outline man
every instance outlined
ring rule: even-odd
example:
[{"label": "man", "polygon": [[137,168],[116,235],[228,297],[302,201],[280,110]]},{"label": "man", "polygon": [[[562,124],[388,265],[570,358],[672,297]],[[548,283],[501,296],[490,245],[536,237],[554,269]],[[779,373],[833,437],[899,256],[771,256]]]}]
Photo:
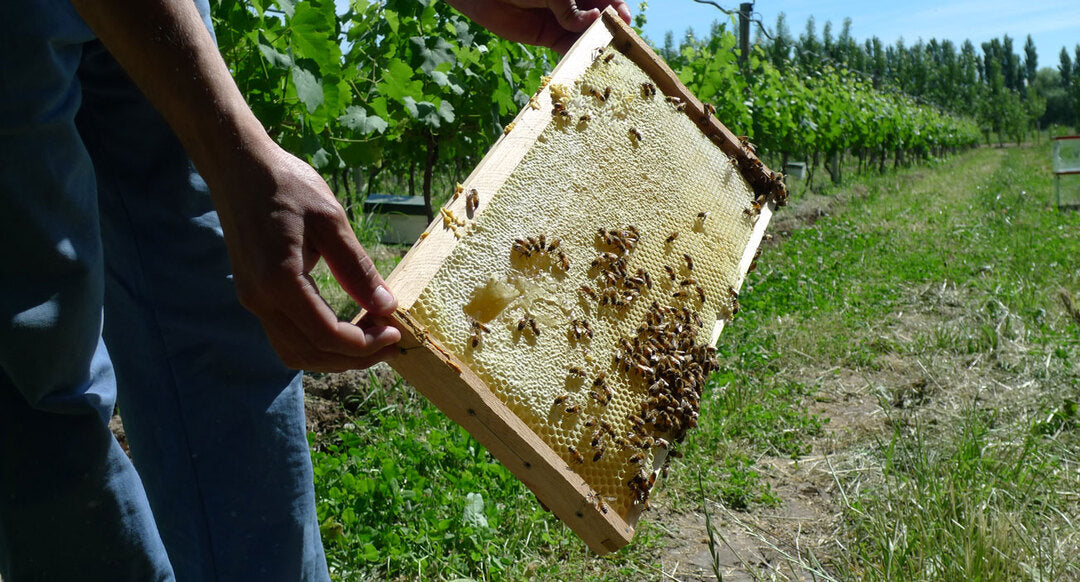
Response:
[{"label": "man", "polygon": [[[397,304],[352,232],[342,209],[316,171],[276,146],[247,108],[214,46],[206,0],[39,0],[0,3],[0,359],[0,576],[5,580],[327,580],[328,572],[319,536],[298,369],[333,371],[365,367],[393,355],[400,334],[382,320]],[[582,0],[591,10],[579,10],[573,0],[454,0],[453,4],[481,24],[513,40],[565,49],[611,3],[628,22],[630,14],[621,0]],[[358,327],[337,320],[307,274],[320,257],[369,315]],[[136,465],[130,463],[107,428],[118,398]]]}]

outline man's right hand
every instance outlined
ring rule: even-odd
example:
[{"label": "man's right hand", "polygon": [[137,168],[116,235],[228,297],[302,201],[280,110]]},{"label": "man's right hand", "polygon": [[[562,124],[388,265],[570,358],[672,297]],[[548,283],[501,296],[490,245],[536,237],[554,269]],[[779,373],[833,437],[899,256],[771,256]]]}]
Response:
[{"label": "man's right hand", "polygon": [[[400,331],[386,325],[383,317],[393,312],[397,303],[357,239],[340,204],[316,171],[266,138],[248,159],[239,161],[223,182],[211,185],[229,252],[240,302],[259,318],[272,344],[286,365],[299,369],[330,372],[367,367],[396,354]],[[358,325],[340,321],[321,296],[310,272],[322,257],[343,289],[368,311]]]}]

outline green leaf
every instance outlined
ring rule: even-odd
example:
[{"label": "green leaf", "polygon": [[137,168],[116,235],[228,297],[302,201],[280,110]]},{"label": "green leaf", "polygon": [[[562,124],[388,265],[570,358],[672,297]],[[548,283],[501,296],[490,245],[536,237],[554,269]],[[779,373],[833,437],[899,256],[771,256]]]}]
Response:
[{"label": "green leaf", "polygon": [[368,115],[362,106],[350,106],[346,108],[346,113],[339,118],[339,122],[348,129],[358,132],[363,135],[367,135],[376,132],[383,133],[388,126],[387,122],[377,115]]},{"label": "green leaf", "polygon": [[383,17],[387,23],[393,35],[397,35],[400,24],[399,16],[396,11],[387,9],[383,11]]},{"label": "green leaf", "polygon": [[293,32],[292,40],[299,57],[313,59],[322,70],[341,69],[341,54],[336,35],[336,17],[333,12],[333,3],[329,3],[327,8],[318,7],[312,3],[306,2],[296,6],[295,16],[291,20],[290,25]]},{"label": "green leaf", "polygon": [[295,12],[295,0],[275,0],[275,2],[279,7],[286,15],[287,17],[292,18]]},{"label": "green leaf", "polygon": [[413,69],[406,63],[398,59],[391,59],[383,72],[383,80],[378,86],[380,92],[390,98],[400,102],[407,96],[422,95],[423,83],[418,80],[412,80]]},{"label": "green leaf", "polygon": [[307,107],[308,113],[314,112],[317,107],[323,103],[324,99],[323,89],[320,80],[316,78],[314,74],[300,67],[294,67],[292,70],[292,76],[296,89],[297,95],[301,102]]},{"label": "green leaf", "polygon": [[377,562],[381,561],[381,555],[372,543],[368,543],[363,546],[362,551],[361,558],[366,561],[371,562]]},{"label": "green leaf", "polygon": [[389,114],[387,101],[385,97],[380,97],[375,98],[368,102],[368,106],[378,115],[384,119],[392,119]]},{"label": "green leaf", "polygon": [[459,85],[452,82],[447,74],[441,71],[431,71],[429,75],[435,82],[437,86],[447,88],[456,95],[461,95],[464,93],[464,89]]},{"label": "green leaf", "polygon": [[429,101],[417,101],[411,97],[405,97],[404,101],[404,105],[409,114],[423,124],[435,129],[440,128],[443,122],[452,123],[455,117],[452,105],[446,101],[437,106],[433,103]]},{"label": "green leaf", "polygon": [[441,64],[446,63],[454,64],[455,60],[453,46],[442,37],[428,38],[415,36],[408,39],[413,47],[414,54],[419,58],[420,62],[419,68],[425,72],[429,73]]},{"label": "green leaf", "polygon": [[452,104],[444,100],[439,105],[437,115],[446,123],[452,123],[455,119],[455,113]]},{"label": "green leaf", "polygon": [[287,69],[293,66],[293,60],[290,56],[275,49],[264,35],[263,31],[258,31],[258,39],[257,44],[260,52],[268,63],[274,68]]},{"label": "green leaf", "polygon": [[466,502],[464,510],[463,520],[465,524],[478,528],[488,528],[488,522],[484,514],[484,503],[481,494],[477,493],[468,493],[466,497]]}]

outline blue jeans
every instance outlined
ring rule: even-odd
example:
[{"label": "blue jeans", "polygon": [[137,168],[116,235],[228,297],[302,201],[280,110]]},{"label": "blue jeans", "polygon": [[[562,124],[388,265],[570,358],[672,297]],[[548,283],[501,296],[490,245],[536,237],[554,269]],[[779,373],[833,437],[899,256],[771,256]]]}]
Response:
[{"label": "blue jeans", "polygon": [[[0,576],[6,582],[26,580],[329,580],[318,527],[299,373],[282,366],[255,317],[239,306],[219,223],[206,188],[171,131],[65,0],[0,1]],[[134,460],[130,462],[106,425],[118,402]],[[209,27],[207,1],[199,6]]]}]

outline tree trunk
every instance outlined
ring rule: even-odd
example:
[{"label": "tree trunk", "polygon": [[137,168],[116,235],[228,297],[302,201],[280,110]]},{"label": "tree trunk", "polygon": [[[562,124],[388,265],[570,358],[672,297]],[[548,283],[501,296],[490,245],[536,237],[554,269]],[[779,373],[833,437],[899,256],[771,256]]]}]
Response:
[{"label": "tree trunk", "polygon": [[409,196],[415,196],[415,175],[416,161],[413,157],[410,162],[409,169]]},{"label": "tree trunk", "polygon": [[434,220],[431,191],[434,167],[438,159],[439,141],[435,135],[428,131],[426,134],[428,144],[424,170],[422,187],[426,213],[428,224]]}]

